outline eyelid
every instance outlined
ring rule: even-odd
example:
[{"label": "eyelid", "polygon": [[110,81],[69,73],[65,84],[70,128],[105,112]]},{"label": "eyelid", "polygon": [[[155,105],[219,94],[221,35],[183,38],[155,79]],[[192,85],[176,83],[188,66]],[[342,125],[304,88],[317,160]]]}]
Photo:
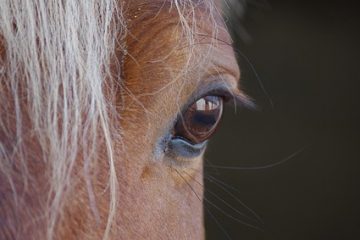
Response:
[{"label": "eyelid", "polygon": [[236,89],[235,91],[228,93],[231,95],[227,95],[225,101],[228,102],[232,101],[235,106],[240,106],[238,107],[254,110],[258,109],[256,105],[251,98],[240,91],[241,90]]},{"label": "eyelid", "polygon": [[226,103],[232,102],[235,106],[237,106],[248,109],[252,109],[254,110],[256,109],[256,105],[252,100],[252,99],[243,93],[238,89],[237,88],[233,90],[227,84],[221,83],[217,83],[213,84],[209,84],[208,86],[204,87],[202,91],[201,91],[193,97],[189,99],[191,99],[190,103],[186,105],[185,109],[197,100],[206,96],[217,96],[221,97],[224,101]]},{"label": "eyelid", "polygon": [[218,96],[222,98],[225,104],[231,102],[237,107],[253,110],[257,110],[255,103],[251,100],[252,99],[236,88],[234,90],[229,84],[222,80],[221,81],[217,80],[214,80],[210,83],[206,84],[202,87],[197,89],[189,98],[188,102],[184,105],[182,107],[178,115],[174,121],[174,123],[180,119],[185,111],[193,104],[198,100],[206,96]]}]

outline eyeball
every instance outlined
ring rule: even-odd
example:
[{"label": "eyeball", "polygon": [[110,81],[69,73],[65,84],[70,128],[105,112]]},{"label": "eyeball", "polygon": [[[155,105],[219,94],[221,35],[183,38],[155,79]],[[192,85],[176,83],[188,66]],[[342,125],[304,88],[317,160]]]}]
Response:
[{"label": "eyeball", "polygon": [[178,119],[175,125],[173,133],[174,138],[180,138],[192,144],[198,144],[203,142],[209,139],[214,133],[217,128],[222,116],[223,108],[223,99],[218,96],[204,96],[196,101],[181,114]]}]

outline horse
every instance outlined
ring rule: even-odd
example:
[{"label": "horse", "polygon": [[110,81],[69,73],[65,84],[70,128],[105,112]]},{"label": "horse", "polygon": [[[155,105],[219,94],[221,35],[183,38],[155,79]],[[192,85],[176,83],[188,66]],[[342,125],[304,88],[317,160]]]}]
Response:
[{"label": "horse", "polygon": [[203,214],[203,157],[208,141],[216,130],[222,115],[224,102],[233,99],[244,106],[250,102],[238,85],[240,70],[236,61],[231,38],[222,15],[221,2],[217,0],[61,0],[41,0],[31,1],[5,0],[0,3],[0,239],[204,239]]}]

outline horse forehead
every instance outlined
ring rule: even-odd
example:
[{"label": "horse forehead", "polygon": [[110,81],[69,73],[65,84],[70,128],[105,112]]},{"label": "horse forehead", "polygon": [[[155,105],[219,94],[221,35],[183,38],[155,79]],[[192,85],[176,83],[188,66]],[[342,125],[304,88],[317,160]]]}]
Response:
[{"label": "horse forehead", "polygon": [[[150,7],[150,12],[146,7],[138,9],[128,16],[129,26],[129,35],[125,44],[131,54],[126,58],[136,64],[134,73],[138,77],[132,78],[137,80],[137,86],[141,86],[141,81],[159,74],[162,76],[157,76],[150,82],[142,83],[148,85],[163,85],[174,78],[167,76],[164,79],[164,73],[171,68],[172,72],[177,72],[194,68],[199,61],[202,62],[202,69],[205,75],[211,67],[210,72],[217,72],[217,67],[224,69],[229,69],[235,80],[239,79],[240,74],[233,50],[231,38],[222,20],[217,18],[213,19],[215,22],[208,21],[209,19],[204,17],[203,8],[196,9],[196,24],[190,18],[189,23],[196,25],[196,31],[191,32],[193,43],[189,42],[188,36],[184,36],[184,30],[179,21],[176,10],[172,9],[171,6],[164,4],[159,9]],[[196,68],[195,72],[199,73],[201,68]],[[190,80],[189,77],[183,77],[182,80]],[[146,77],[138,75],[145,72]],[[206,53],[206,59],[200,58]],[[130,68],[125,66],[124,71]],[[130,79],[124,79],[126,82]],[[191,58],[187,57],[192,54]],[[191,60],[191,63],[186,61]],[[192,71],[185,71],[189,73]]]},{"label": "horse forehead", "polygon": [[206,4],[207,3],[214,3],[217,7],[221,7],[222,1],[224,0],[184,0],[180,1],[168,0],[134,0],[128,1],[124,0],[120,0],[120,3],[124,4],[126,6],[134,6],[149,5],[163,7],[167,5],[165,4],[170,4],[171,6],[176,5],[181,6],[185,6],[189,4],[192,4],[197,6],[201,6]]},{"label": "horse forehead", "polygon": [[126,1],[124,7],[124,15],[130,25],[135,22],[139,22],[143,25],[149,19],[155,22],[160,19],[162,20],[157,22],[158,26],[168,22],[177,23],[179,26],[184,24],[184,20],[186,21],[185,25],[189,23],[188,27],[192,28],[196,25],[200,26],[200,28],[207,29],[207,31],[214,31],[216,29],[218,39],[224,42],[231,43],[232,41],[227,31],[221,12],[221,6],[222,0],[186,0],[182,1],[166,0],[133,0],[131,1]]}]

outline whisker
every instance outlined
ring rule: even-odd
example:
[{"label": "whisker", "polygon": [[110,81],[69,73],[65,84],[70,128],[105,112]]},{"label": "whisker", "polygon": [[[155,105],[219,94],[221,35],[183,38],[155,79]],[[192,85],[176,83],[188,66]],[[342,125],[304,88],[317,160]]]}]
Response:
[{"label": "whisker", "polygon": [[[223,199],[213,192],[207,189],[206,192],[210,193],[212,195],[223,203],[228,207],[240,215],[248,219],[249,220],[253,221],[257,221],[257,219],[254,219],[250,217],[244,213],[240,211],[227,202]],[[203,184],[199,183],[195,178],[185,171],[183,172],[185,173],[190,177],[198,184],[203,187]],[[242,202],[241,205],[243,205]],[[236,197],[235,198],[236,200]]]},{"label": "whisker", "polygon": [[252,224],[246,222],[233,216],[219,207],[217,205],[210,201],[206,198],[204,198],[204,200],[216,209],[225,216],[239,223],[248,227],[250,227],[260,231],[263,231],[263,229],[259,227]]},{"label": "whisker", "polygon": [[235,52],[242,57],[249,66],[251,70],[255,76],[256,80],[260,86],[261,92],[262,90],[265,96],[268,100],[270,104],[271,108],[274,108],[274,103],[268,92],[265,87],[259,75],[256,70],[254,65],[253,65],[248,57],[239,50],[238,49],[234,49]]},{"label": "whisker", "polygon": [[238,193],[240,193],[240,191],[235,188],[216,178],[212,176],[205,176],[209,181],[215,184],[224,191],[232,197],[243,207],[247,210],[262,224],[264,224],[264,222],[262,218],[254,211],[244,203],[237,197],[228,190],[225,188],[227,187]]},{"label": "whisker", "polygon": [[[227,239],[232,240],[232,239],[229,235],[226,230],[220,223],[207,207],[204,205],[203,205],[205,210],[211,217],[217,225],[220,228],[227,238]],[[194,189],[190,183],[184,178],[178,170],[174,169],[181,178],[182,178],[192,191],[199,200],[199,201],[203,202],[202,201],[198,194]]]},{"label": "whisker", "polygon": [[[255,229],[261,231],[263,231],[263,229],[259,227],[252,224],[246,222],[233,216],[227,212],[222,209],[214,203],[208,199],[204,196],[204,198],[203,199],[209,204],[216,209],[225,216],[231,219],[244,225]],[[176,170],[176,172],[180,175],[182,179],[184,179],[189,187],[194,191],[193,187],[189,184],[183,176]]]},{"label": "whisker", "polygon": [[217,225],[222,231],[225,235],[227,239],[232,240],[232,239],[229,235],[226,230],[220,223],[216,218],[211,212],[209,209],[204,206],[206,211],[211,217]]},{"label": "whisker", "polygon": [[249,167],[228,166],[220,165],[213,165],[215,164],[209,165],[205,165],[205,167],[210,168],[220,169],[231,170],[261,170],[270,168],[275,167],[287,162],[292,159],[294,158],[305,150],[308,146],[306,146],[302,148],[293,153],[292,154],[277,162],[261,166]]}]

